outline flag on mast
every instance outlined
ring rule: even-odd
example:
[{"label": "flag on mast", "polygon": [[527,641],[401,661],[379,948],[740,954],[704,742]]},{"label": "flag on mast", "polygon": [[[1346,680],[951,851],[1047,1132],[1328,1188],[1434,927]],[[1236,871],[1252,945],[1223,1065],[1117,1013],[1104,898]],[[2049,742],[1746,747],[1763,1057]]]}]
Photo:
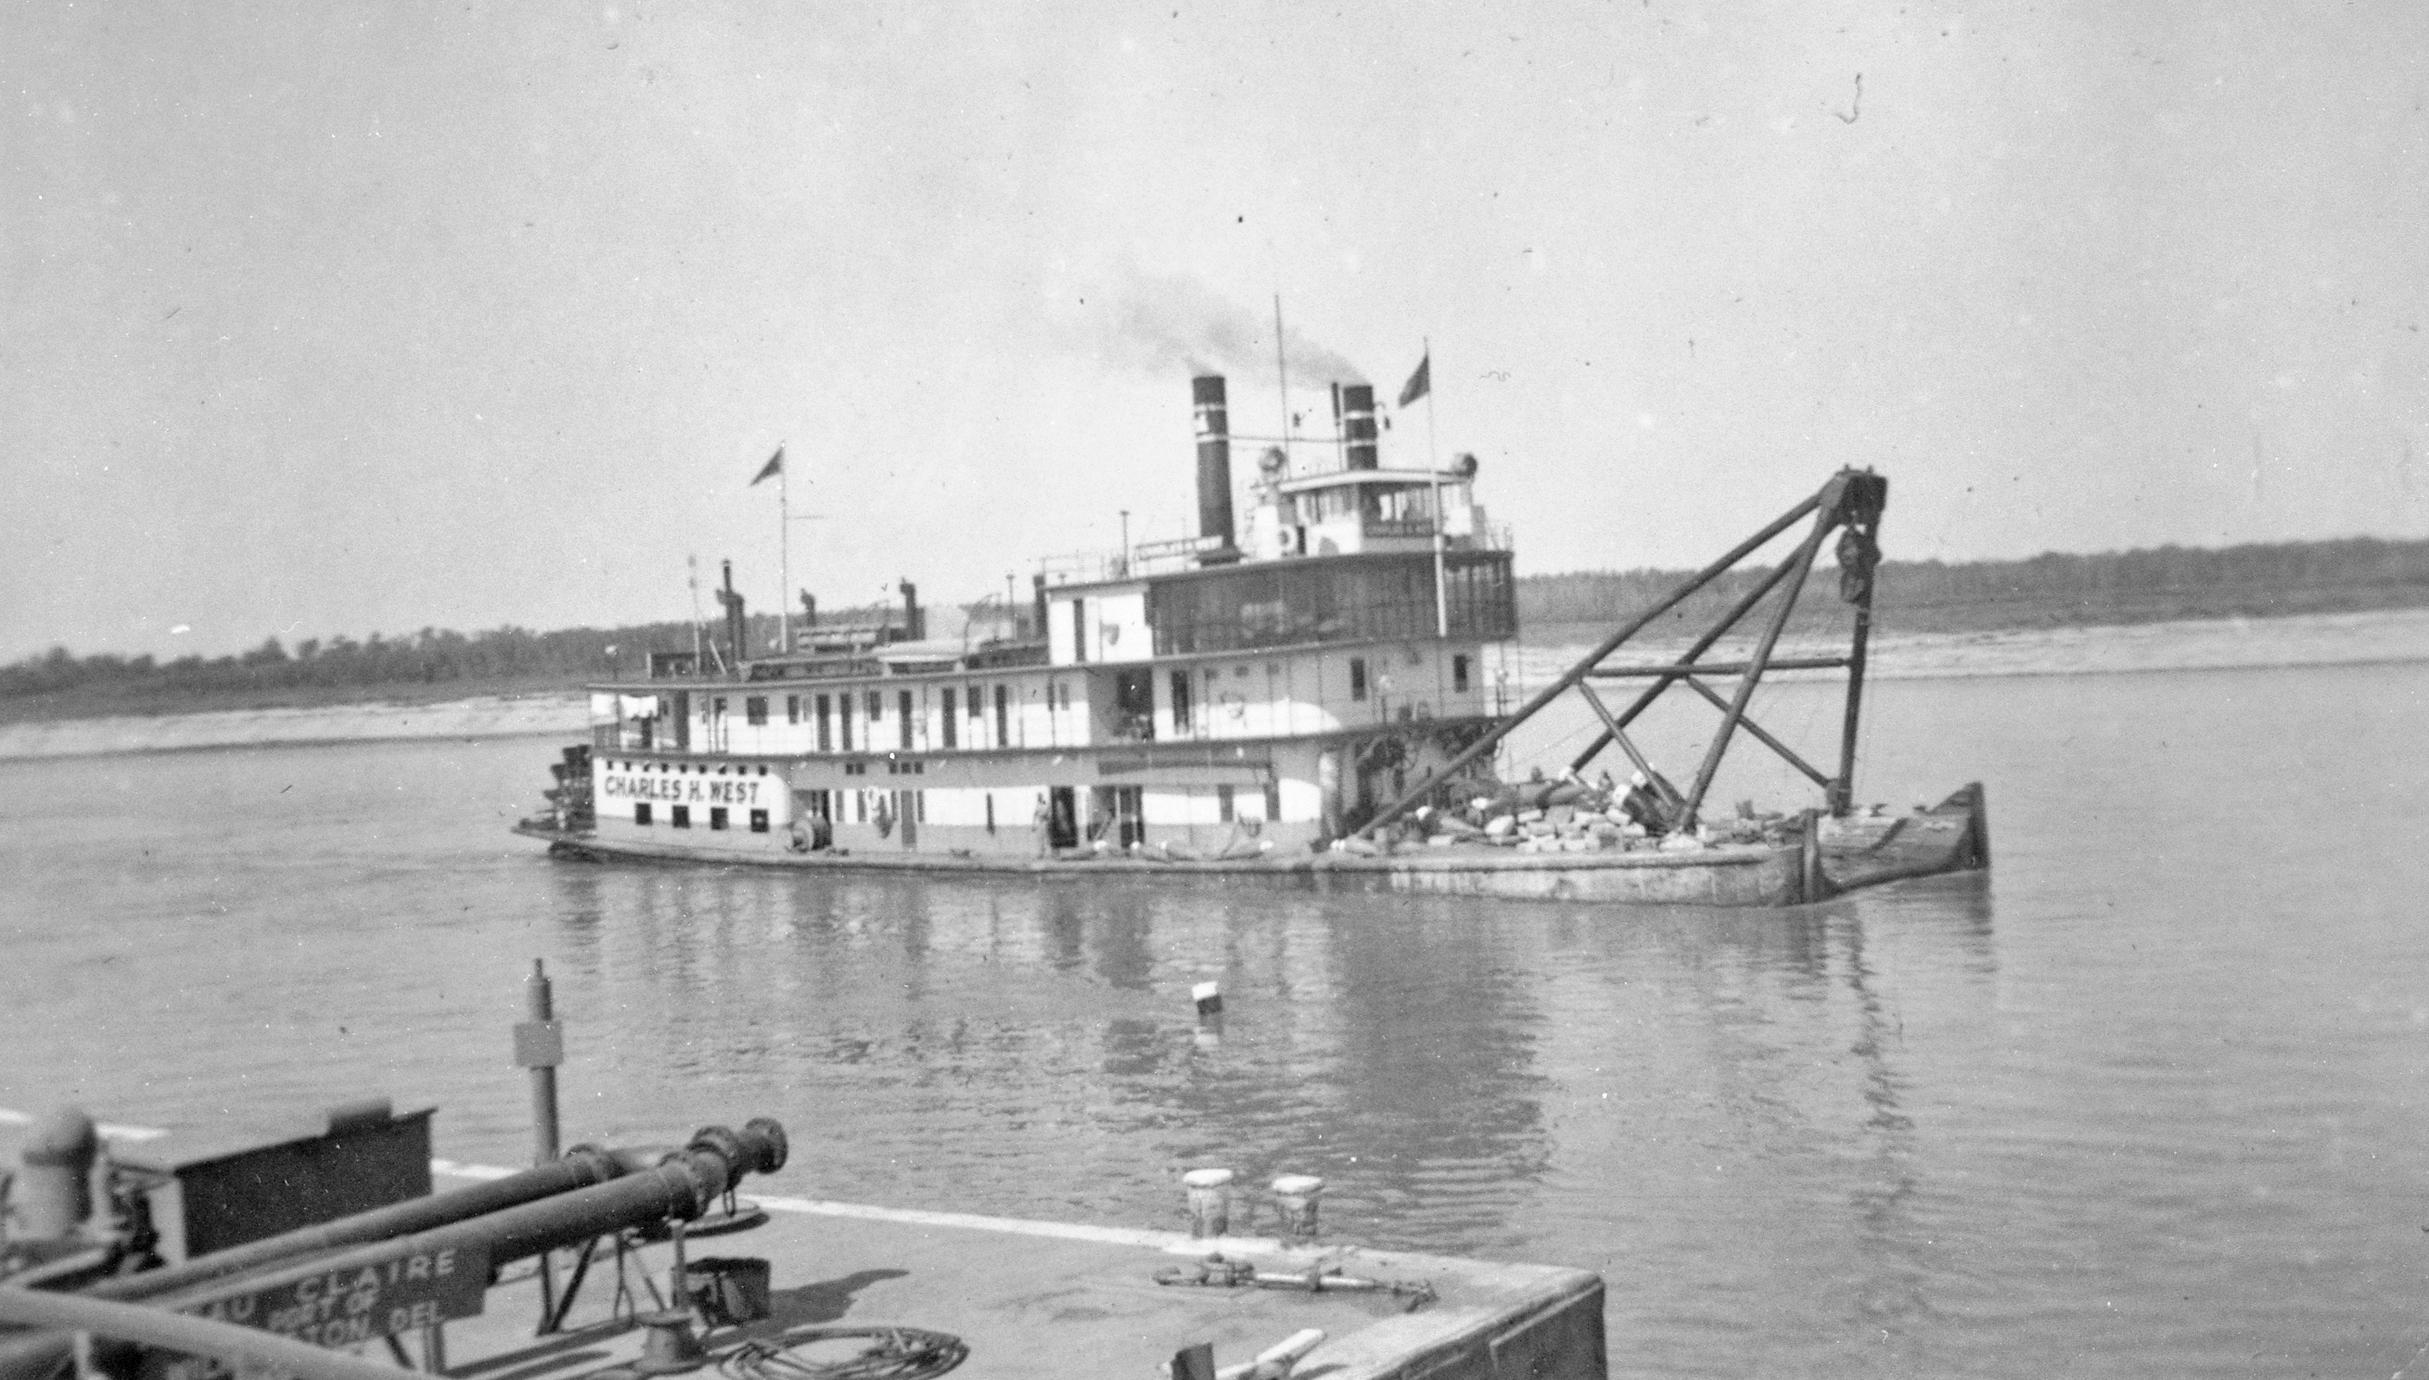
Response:
[{"label": "flag on mast", "polygon": [[1406,382],[1398,397],[1398,406],[1405,407],[1427,394],[1430,390],[1430,353],[1429,349]]},{"label": "flag on mast", "polygon": [[746,487],[754,486],[768,478],[780,475],[783,471],[784,451],[781,444],[771,457]]}]

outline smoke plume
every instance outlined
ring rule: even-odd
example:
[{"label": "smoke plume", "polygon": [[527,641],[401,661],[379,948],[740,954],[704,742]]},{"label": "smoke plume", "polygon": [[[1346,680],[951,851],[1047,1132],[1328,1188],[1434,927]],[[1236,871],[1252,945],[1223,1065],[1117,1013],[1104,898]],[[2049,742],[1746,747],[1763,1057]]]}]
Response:
[{"label": "smoke plume", "polygon": [[[1229,301],[1189,274],[1153,274],[1127,264],[1113,276],[1079,298],[1075,321],[1089,353],[1113,366],[1166,376],[1179,372],[1265,374],[1276,365],[1273,318]],[[1294,383],[1315,386],[1335,382],[1365,382],[1363,372],[1341,355],[1287,326],[1284,333],[1285,358]]]}]

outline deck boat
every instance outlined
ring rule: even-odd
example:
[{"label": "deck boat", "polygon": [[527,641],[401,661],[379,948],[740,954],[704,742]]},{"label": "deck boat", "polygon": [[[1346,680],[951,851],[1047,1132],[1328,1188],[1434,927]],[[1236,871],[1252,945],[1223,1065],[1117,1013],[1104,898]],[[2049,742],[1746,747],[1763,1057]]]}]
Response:
[{"label": "deck boat", "polygon": [[[1797,904],[1898,877],[1987,867],[1987,827],[1978,783],[1909,818],[1859,811],[1851,791],[1877,529],[1888,482],[1869,471],[1848,471],[1623,627],[1552,683],[1516,707],[1508,671],[1518,630],[1509,539],[1477,501],[1474,457],[1422,468],[1384,468],[1372,386],[1334,384],[1330,443],[1264,451],[1235,523],[1227,380],[1193,378],[1199,530],[1197,537],[1040,563],[1026,609],[1004,609],[990,637],[930,638],[911,583],[898,616],[790,629],[772,656],[746,656],[741,598],[726,588],[728,657],[704,667],[699,653],[653,653],[647,678],[591,686],[592,741],[565,751],[548,813],[516,826],[562,857],[985,874],[1168,874],[1499,897],[1741,905]],[[1837,771],[1817,769],[1747,715],[1748,699],[1770,670],[1843,670],[1848,699]],[[1637,633],[1808,517],[1810,534],[1684,653],[1650,665],[1622,653]],[[1711,821],[1703,812],[1715,769],[1742,729],[1821,788],[1820,807]],[[1676,688],[1721,707],[1724,721],[1685,790],[1670,784],[1627,733],[1652,701]],[[1605,727],[1591,747],[1546,779],[1513,787],[1498,756],[1510,731],[1569,693],[1582,696]],[[1780,659],[1776,644],[1825,540],[1833,532],[1852,638],[1844,656]],[[1750,654],[1734,664],[1702,658],[1767,601],[1770,613]],[[1633,706],[1615,713],[1593,682],[1650,680]],[[1615,749],[1639,791],[1584,774]],[[1710,681],[1736,675],[1729,697]]]}]

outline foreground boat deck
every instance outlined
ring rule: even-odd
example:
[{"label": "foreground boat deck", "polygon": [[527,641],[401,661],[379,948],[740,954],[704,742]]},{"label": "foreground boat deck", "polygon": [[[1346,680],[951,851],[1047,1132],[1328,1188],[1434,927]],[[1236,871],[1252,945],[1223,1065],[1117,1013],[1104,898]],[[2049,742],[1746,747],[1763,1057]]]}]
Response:
[{"label": "foreground boat deck", "polygon": [[[1602,1280],[1586,1271],[1324,1245],[1294,1249],[1265,1238],[1194,1239],[1173,1233],[902,1210],[754,1195],[769,1220],[749,1232],[692,1240],[688,1257],[761,1257],[773,1262],[770,1318],[706,1335],[710,1374],[744,1342],[819,1323],[844,1328],[890,1324],[952,1334],[969,1348],[956,1374],[977,1377],[1153,1377],[1186,1345],[1212,1343],[1218,1367],[1239,1363],[1309,1327],[1327,1335],[1295,1373],[1333,1380],[1483,1380],[1514,1375],[1566,1380],[1605,1376]],[[648,1332],[612,1312],[616,1268],[604,1259],[592,1271],[560,1335],[534,1340],[539,1285],[526,1265],[488,1292],[484,1314],[447,1325],[449,1373],[481,1380],[572,1380],[640,1360]],[[1302,1273],[1319,1264],[1365,1279],[1429,1283],[1437,1297],[1412,1311],[1390,1294],[1157,1284],[1155,1274],[1215,1254],[1274,1273]],[[636,1291],[645,1266],[664,1289],[672,1248],[662,1243],[638,1251],[624,1273]]]}]

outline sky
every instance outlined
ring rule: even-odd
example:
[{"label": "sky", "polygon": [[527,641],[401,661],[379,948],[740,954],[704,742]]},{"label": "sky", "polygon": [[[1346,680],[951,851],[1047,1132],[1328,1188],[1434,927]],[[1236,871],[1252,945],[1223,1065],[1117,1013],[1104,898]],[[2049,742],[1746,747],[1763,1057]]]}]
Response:
[{"label": "sky", "polygon": [[1386,465],[1477,455],[1479,499],[1515,533],[1520,572],[1700,565],[1851,464],[1889,475],[1888,556],[1940,560],[2429,531],[2429,5],[2163,0],[2023,4],[1525,0],[1496,4],[613,5],[172,3],[120,6],[28,0],[0,11],[0,661],[42,651],[217,655],[280,639],[687,618],[687,563],[730,560],[755,609],[781,598],[777,485],[748,483],[780,443],[788,456],[790,581],[830,606],[872,601],[905,576],[933,603],[979,599],[1053,555],[1194,534],[1189,373],[1226,371],[1236,431],[1279,427],[1273,324],[1279,298],[1298,413],[1323,425],[1325,382],[1362,374],[1389,400],[1429,348],[1433,396],[1391,416]]}]

